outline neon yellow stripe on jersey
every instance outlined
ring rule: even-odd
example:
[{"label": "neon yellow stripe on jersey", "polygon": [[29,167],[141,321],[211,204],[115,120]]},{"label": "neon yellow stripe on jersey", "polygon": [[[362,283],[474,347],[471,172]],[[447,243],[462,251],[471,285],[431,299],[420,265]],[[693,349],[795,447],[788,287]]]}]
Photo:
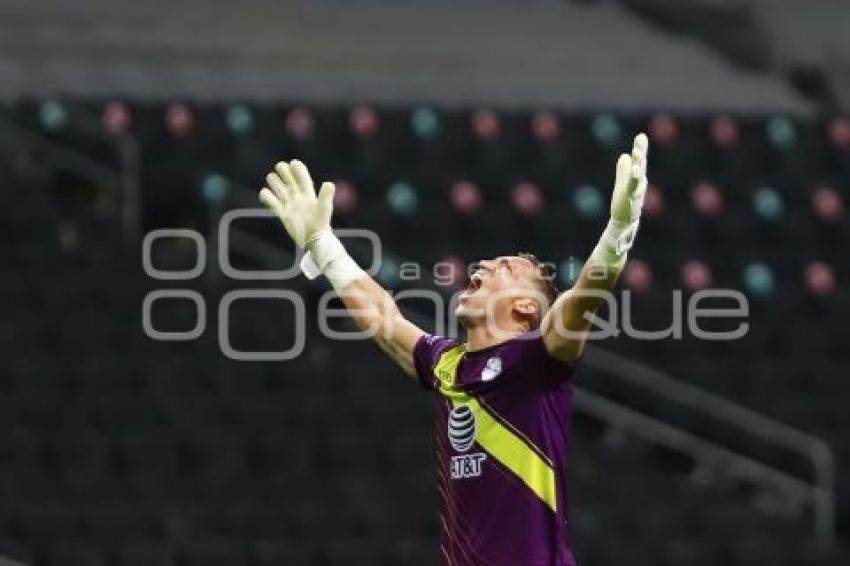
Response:
[{"label": "neon yellow stripe on jersey", "polygon": [[476,421],[475,439],[483,449],[513,473],[529,487],[554,513],[557,509],[556,473],[552,465],[541,456],[542,452],[517,431],[504,425],[494,415],[491,408],[485,408],[479,400],[463,391],[453,388],[457,368],[466,350],[464,345],[459,345],[444,352],[435,366],[434,371],[441,394],[450,400],[454,408],[465,404],[473,411]]},{"label": "neon yellow stripe on jersey", "polygon": [[434,368],[434,374],[437,379],[437,383],[441,392],[445,389],[447,390],[453,386],[457,368],[466,350],[465,344],[461,344],[449,349],[442,353]]}]

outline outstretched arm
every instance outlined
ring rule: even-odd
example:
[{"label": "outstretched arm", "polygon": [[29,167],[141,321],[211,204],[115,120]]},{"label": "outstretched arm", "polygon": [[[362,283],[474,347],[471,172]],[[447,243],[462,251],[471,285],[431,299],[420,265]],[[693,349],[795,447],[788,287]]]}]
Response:
[{"label": "outstretched arm", "polygon": [[642,133],[636,136],[631,154],[621,154],[617,162],[615,183],[611,204],[611,216],[603,235],[582,269],[574,286],[558,298],[543,319],[542,326],[544,342],[550,355],[563,361],[575,360],[582,354],[591,323],[591,315],[603,304],[605,292],[612,291],[625,264],[628,252],[632,246],[638,229],[640,215],[647,184],[646,173],[648,142],[647,136]]},{"label": "outstretched arm", "polygon": [[262,188],[259,195],[261,202],[276,213],[289,235],[298,246],[307,252],[301,264],[302,270],[311,279],[323,273],[335,289],[359,328],[367,333],[409,376],[414,377],[413,350],[423,331],[404,318],[388,293],[353,261],[330,228],[333,204],[334,184],[326,182],[322,184],[317,196],[312,180],[305,165],[298,160],[288,163],[280,161],[266,177],[267,186]]}]

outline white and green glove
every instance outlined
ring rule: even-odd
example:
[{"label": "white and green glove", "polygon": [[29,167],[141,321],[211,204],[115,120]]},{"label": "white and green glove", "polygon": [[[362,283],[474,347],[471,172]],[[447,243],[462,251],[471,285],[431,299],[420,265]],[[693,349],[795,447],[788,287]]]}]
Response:
[{"label": "white and green glove", "polygon": [[617,162],[614,189],[611,202],[610,219],[599,242],[591,254],[590,259],[608,269],[618,272],[624,267],[628,253],[634,242],[637,232],[642,208],[647,186],[646,168],[647,164],[648,138],[643,132],[635,137],[631,154],[621,154]]},{"label": "white and green glove", "polygon": [[306,251],[300,265],[302,271],[309,279],[313,279],[323,272],[337,291],[365,274],[349,255],[330,227],[335,189],[333,183],[323,182],[317,196],[308,170],[302,162],[294,160],[289,163],[279,161],[265,179],[267,186],[262,188],[259,194],[260,201],[277,215],[289,235],[298,247]]}]

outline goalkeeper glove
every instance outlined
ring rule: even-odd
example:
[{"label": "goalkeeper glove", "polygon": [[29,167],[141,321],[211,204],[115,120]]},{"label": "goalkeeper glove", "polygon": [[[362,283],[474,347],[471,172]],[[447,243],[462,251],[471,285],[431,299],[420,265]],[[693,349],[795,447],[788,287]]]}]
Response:
[{"label": "goalkeeper glove", "polygon": [[329,182],[323,182],[317,196],[309,171],[301,161],[294,160],[288,164],[284,162],[276,163],[274,171],[266,175],[267,186],[262,188],[259,194],[260,201],[277,215],[289,235],[298,247],[306,251],[300,265],[303,273],[311,280],[323,272],[335,289],[339,290],[365,274],[349,255],[331,229],[330,224],[333,208],[334,185]]},{"label": "goalkeeper glove", "polygon": [[611,202],[610,218],[599,242],[591,254],[590,259],[606,268],[619,272],[625,264],[627,255],[633,244],[638,230],[640,216],[647,185],[646,168],[647,162],[648,138],[643,132],[635,137],[631,154],[621,154],[617,162],[614,189]]}]

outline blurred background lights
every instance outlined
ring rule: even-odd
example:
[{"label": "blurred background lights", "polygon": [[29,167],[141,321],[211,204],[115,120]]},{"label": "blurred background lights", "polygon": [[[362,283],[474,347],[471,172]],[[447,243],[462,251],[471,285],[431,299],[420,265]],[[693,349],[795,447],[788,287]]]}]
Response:
[{"label": "blurred background lights", "polygon": [[511,193],[511,201],[514,209],[524,216],[531,217],[536,216],[541,212],[544,202],[543,196],[540,190],[536,185],[526,182],[521,182],[514,187]]},{"label": "blurred background lights", "polygon": [[486,140],[492,140],[498,137],[501,133],[501,122],[497,114],[490,110],[482,109],[475,112],[472,117],[472,129],[474,133],[479,139]]},{"label": "blurred background lights", "polygon": [[558,275],[560,282],[563,286],[570,287],[575,283],[583,267],[584,263],[581,259],[571,256],[560,264],[558,270]]},{"label": "blurred background lights", "polygon": [[701,216],[712,218],[718,216],[723,209],[723,197],[716,185],[706,182],[696,184],[691,192],[691,201],[694,208]]},{"label": "blurred background lights", "polygon": [[210,202],[217,202],[222,200],[227,194],[229,184],[225,177],[216,173],[205,175],[202,184],[202,190],[204,198]]},{"label": "blurred background lights", "polygon": [[835,117],[830,120],[828,126],[828,132],[829,138],[833,146],[839,149],[846,150],[850,150],[850,118],[845,117]]},{"label": "blurred background lights", "polygon": [[736,146],[739,140],[737,123],[729,115],[720,115],[713,119],[710,126],[710,136],[712,141],[718,148],[725,149],[730,149]]},{"label": "blurred background lights", "polygon": [[770,143],[776,148],[785,150],[793,148],[796,142],[796,131],[793,123],[787,118],[783,116],[773,116],[767,123],[767,137]]},{"label": "blurred background lights", "polygon": [[124,133],[130,129],[132,120],[130,111],[128,107],[125,103],[117,101],[112,101],[105,105],[102,112],[102,123],[105,129],[110,132],[116,134]]},{"label": "blurred background lights", "polygon": [[599,190],[595,187],[591,185],[583,185],[576,190],[573,196],[573,203],[577,210],[582,216],[590,218],[595,217],[599,217],[605,210],[605,203]]},{"label": "blurred background lights", "polygon": [[249,108],[244,105],[241,104],[228,107],[225,118],[226,124],[229,131],[237,135],[244,135],[253,131],[254,127],[254,118],[252,113]]},{"label": "blurred background lights", "polygon": [[411,116],[411,127],[416,136],[422,139],[431,139],[438,135],[440,131],[440,121],[438,116],[431,108],[421,107],[414,110]]},{"label": "blurred background lights", "polygon": [[46,131],[57,132],[64,129],[67,125],[69,119],[67,111],[61,103],[49,100],[42,103],[39,110],[39,119],[42,126]]},{"label": "blurred background lights", "polygon": [[810,293],[819,296],[825,296],[833,293],[836,286],[835,276],[831,267],[823,261],[814,261],[806,265],[804,272],[804,281],[806,286]]},{"label": "blurred background lights", "polygon": [[359,106],[353,109],[349,117],[349,125],[351,129],[358,137],[365,138],[372,137],[377,134],[380,125],[378,117],[375,111],[371,108],[367,106]]},{"label": "blurred background lights", "polygon": [[623,276],[623,280],[626,286],[633,291],[640,293],[645,292],[652,287],[653,279],[652,271],[648,263],[640,259],[630,259],[627,263],[624,269]]},{"label": "blurred background lights", "polygon": [[475,214],[480,209],[482,202],[481,192],[476,185],[468,181],[459,181],[452,186],[450,193],[450,202],[454,209],[462,214],[469,215]]},{"label": "blurred background lights", "polygon": [[384,255],[381,260],[377,276],[380,281],[384,284],[391,287],[397,285],[400,281],[400,266],[398,262],[391,257]]},{"label": "blurred background lights", "polygon": [[754,262],[746,266],[744,270],[744,282],[747,289],[752,295],[763,297],[769,296],[775,290],[775,279],[772,271],[766,264],[759,262]]},{"label": "blurred background lights", "polygon": [[546,142],[554,141],[560,137],[561,131],[561,126],[560,121],[554,113],[547,111],[543,111],[535,114],[532,120],[532,131],[536,139]]},{"label": "blurred background lights", "polygon": [[643,206],[643,212],[649,217],[658,217],[663,214],[665,205],[664,196],[661,190],[655,184],[649,184],[646,191]]},{"label": "blurred background lights", "polygon": [[670,145],[677,141],[679,134],[679,128],[678,123],[674,117],[668,113],[660,113],[652,116],[649,123],[649,136],[652,143],[656,143],[660,145]]},{"label": "blurred background lights", "polygon": [[388,190],[386,196],[387,203],[389,207],[394,213],[407,216],[415,214],[418,206],[418,197],[416,192],[411,185],[405,182],[396,182],[391,185]]},{"label": "blurred background lights", "polygon": [[812,204],[813,210],[816,216],[823,221],[830,222],[834,222],[838,221],[842,218],[844,211],[844,203],[840,193],[829,187],[820,187],[812,194]]},{"label": "blurred background lights", "polygon": [[295,107],[287,114],[285,127],[288,134],[295,139],[305,139],[311,137],[314,132],[314,120],[312,115],[309,110],[301,107]]},{"label": "blurred background lights", "polygon": [[759,218],[769,221],[776,221],[782,217],[784,210],[784,203],[781,195],[774,189],[770,187],[762,187],[753,194],[753,207],[756,214]]},{"label": "blurred background lights", "polygon": [[608,147],[614,146],[620,141],[622,133],[620,125],[616,118],[610,114],[599,114],[594,117],[591,124],[591,129],[594,137],[599,144]]},{"label": "blurred background lights", "polygon": [[712,273],[710,269],[704,262],[697,260],[690,260],[683,265],[681,271],[681,278],[685,289],[692,292],[708,288],[712,285],[713,279]]},{"label": "blurred background lights", "polygon": [[352,184],[345,180],[339,180],[335,182],[334,210],[338,210],[343,213],[349,213],[355,210],[358,204],[358,194],[356,189]]},{"label": "blurred background lights", "polygon": [[191,110],[184,103],[174,103],[169,105],[166,111],[166,128],[174,137],[183,137],[188,135],[194,127],[194,117]]}]

